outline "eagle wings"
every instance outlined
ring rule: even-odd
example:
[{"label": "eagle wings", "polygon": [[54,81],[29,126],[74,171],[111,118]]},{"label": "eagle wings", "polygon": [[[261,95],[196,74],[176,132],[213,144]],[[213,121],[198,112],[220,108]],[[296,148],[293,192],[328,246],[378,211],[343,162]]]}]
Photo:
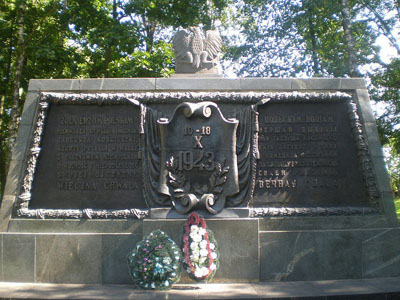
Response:
[{"label": "eagle wings", "polygon": [[197,27],[190,27],[189,31],[184,29],[178,31],[174,37],[173,41],[173,45],[176,61],[184,62],[188,62],[192,64],[192,66],[198,69],[203,63],[210,63],[216,66],[219,62],[219,56],[222,46],[222,41],[218,32],[213,30],[206,31],[206,36],[204,39],[199,28]]}]

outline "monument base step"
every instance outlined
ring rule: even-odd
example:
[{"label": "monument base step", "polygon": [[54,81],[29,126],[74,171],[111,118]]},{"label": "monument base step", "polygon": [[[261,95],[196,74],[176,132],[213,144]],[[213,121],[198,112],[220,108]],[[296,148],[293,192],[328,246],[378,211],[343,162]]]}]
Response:
[{"label": "monument base step", "polygon": [[345,280],[315,281],[267,283],[245,284],[177,284],[170,290],[165,291],[139,290],[132,285],[62,284],[45,284],[0,282],[0,297],[10,299],[126,299],[236,299],[240,298],[253,299],[308,299],[316,297],[318,299],[400,299],[400,276],[392,278],[386,278],[355,280]]}]

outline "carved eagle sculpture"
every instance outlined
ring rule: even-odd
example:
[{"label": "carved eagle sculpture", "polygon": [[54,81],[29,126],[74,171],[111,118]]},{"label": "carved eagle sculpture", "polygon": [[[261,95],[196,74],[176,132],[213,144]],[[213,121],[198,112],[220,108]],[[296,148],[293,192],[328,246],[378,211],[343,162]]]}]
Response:
[{"label": "carved eagle sculpture", "polygon": [[219,56],[222,46],[222,41],[218,32],[213,30],[206,31],[206,36],[204,39],[201,32],[198,27],[189,27],[189,31],[184,29],[178,31],[173,38],[173,45],[176,61],[185,62],[190,62],[194,68],[199,68],[204,63],[211,63],[216,66],[219,62]]}]

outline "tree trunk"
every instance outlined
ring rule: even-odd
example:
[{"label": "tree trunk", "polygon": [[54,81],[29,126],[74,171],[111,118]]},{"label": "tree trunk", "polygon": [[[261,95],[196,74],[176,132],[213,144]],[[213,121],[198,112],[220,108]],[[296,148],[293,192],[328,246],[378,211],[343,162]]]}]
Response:
[{"label": "tree trunk", "polygon": [[[105,70],[104,75],[105,77],[109,77],[109,69],[108,67],[111,61],[112,50],[114,45],[115,45],[114,39],[115,38],[111,37],[111,41],[109,43],[106,47],[105,52]],[[113,0],[113,9],[112,13],[113,21],[113,26],[117,20],[117,5],[116,0]]]},{"label": "tree trunk", "polygon": [[313,14],[312,3],[311,5],[308,1],[307,4],[307,8],[308,20],[309,30],[311,42],[312,50],[311,48],[312,54],[313,67],[314,75],[315,75],[319,76],[321,72],[319,62],[317,51],[317,46],[316,37],[313,19]]},{"label": "tree trunk", "polygon": [[351,17],[349,4],[349,0],[341,0],[341,4],[342,24],[343,28],[345,37],[347,50],[348,54],[348,62],[350,74],[348,74],[352,77],[361,77],[357,69],[357,59],[356,55],[354,37],[352,31]]},{"label": "tree trunk", "polygon": [[6,156],[6,169],[8,167],[11,157],[13,147],[14,147],[18,125],[20,94],[21,81],[25,55],[24,32],[24,14],[26,5],[25,0],[20,0],[17,6],[16,22],[17,26],[17,41],[16,56],[14,68],[14,72],[11,108],[11,114],[9,132],[9,138]]}]

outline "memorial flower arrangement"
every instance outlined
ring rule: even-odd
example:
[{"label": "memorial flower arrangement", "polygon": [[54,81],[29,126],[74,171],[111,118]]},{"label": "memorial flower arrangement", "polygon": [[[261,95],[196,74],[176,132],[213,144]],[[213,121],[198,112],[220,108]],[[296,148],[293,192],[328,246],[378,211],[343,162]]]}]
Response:
[{"label": "memorial flower arrangement", "polygon": [[219,254],[217,244],[212,231],[208,229],[204,220],[198,214],[193,212],[189,216],[184,226],[183,246],[184,262],[184,267],[191,279],[201,282],[207,282],[212,279],[219,266]]},{"label": "memorial flower arrangement", "polygon": [[174,241],[166,234],[160,230],[155,230],[137,244],[135,249],[127,256],[129,271],[131,276],[138,287],[146,289],[159,289],[159,290],[171,288],[173,284],[180,280],[182,269],[182,255],[181,251]]}]

